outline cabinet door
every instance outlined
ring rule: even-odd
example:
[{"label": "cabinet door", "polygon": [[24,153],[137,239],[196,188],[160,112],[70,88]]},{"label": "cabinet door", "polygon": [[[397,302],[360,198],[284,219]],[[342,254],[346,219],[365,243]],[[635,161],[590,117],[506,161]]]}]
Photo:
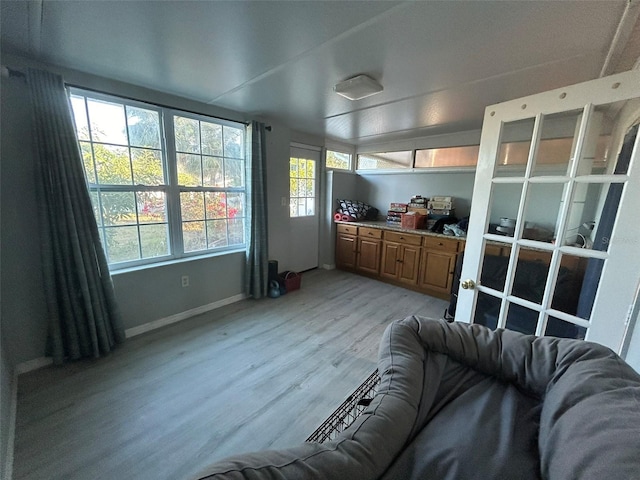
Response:
[{"label": "cabinet door", "polygon": [[351,235],[338,234],[336,242],[336,265],[338,268],[349,269],[354,269],[356,265],[356,237]]},{"label": "cabinet door", "polygon": [[383,277],[395,279],[397,278],[401,260],[401,245],[397,243],[387,242],[383,242],[383,252],[380,272],[380,276]]},{"label": "cabinet door", "polygon": [[372,240],[368,238],[359,238],[358,243],[357,270],[377,275],[379,272],[381,241],[379,240]]},{"label": "cabinet door", "polygon": [[398,280],[404,283],[416,285],[418,280],[419,267],[421,248],[419,247],[407,245],[403,245],[402,247],[400,267],[398,274]]},{"label": "cabinet door", "polygon": [[446,294],[450,293],[452,280],[457,256],[456,254],[424,250],[420,280],[420,285],[432,290]]}]

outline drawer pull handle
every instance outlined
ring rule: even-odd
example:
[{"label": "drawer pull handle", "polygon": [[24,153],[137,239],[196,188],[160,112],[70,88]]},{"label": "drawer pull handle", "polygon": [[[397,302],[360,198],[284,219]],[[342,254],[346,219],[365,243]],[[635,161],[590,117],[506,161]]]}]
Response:
[{"label": "drawer pull handle", "polygon": [[401,236],[400,239],[400,240],[404,240],[405,238]]},{"label": "drawer pull handle", "polygon": [[443,246],[444,244],[441,242],[438,243],[439,246]]}]

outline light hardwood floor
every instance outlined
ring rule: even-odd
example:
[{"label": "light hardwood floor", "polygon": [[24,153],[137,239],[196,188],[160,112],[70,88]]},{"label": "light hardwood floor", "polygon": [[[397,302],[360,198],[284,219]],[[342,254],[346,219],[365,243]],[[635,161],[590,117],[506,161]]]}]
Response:
[{"label": "light hardwood floor", "polygon": [[302,289],[277,299],[246,300],[128,340],[125,345],[104,359],[42,369],[19,377],[14,466],[14,480],[92,479],[188,479],[214,461],[235,453],[300,444],[375,367],[380,336],[389,322],[415,313],[440,319],[448,302],[345,272],[317,270],[303,275]]}]

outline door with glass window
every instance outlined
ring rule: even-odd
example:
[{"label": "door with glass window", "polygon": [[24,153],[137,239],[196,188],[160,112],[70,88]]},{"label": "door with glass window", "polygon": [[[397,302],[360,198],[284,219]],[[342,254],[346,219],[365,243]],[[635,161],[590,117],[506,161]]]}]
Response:
[{"label": "door with glass window", "polygon": [[604,344],[619,352],[623,343],[629,315],[636,300],[640,278],[640,180],[638,120],[640,116],[640,71],[621,74],[488,107],[485,115],[456,315],[456,320],[481,324],[493,328],[505,328],[529,334],[586,339]]},{"label": "door with glass window", "polygon": [[318,267],[319,245],[318,184],[318,171],[320,164],[320,149],[312,146],[292,145],[290,149],[290,161],[289,178],[290,182],[289,213],[290,219],[289,256],[285,261],[281,261],[289,270],[302,271]]}]

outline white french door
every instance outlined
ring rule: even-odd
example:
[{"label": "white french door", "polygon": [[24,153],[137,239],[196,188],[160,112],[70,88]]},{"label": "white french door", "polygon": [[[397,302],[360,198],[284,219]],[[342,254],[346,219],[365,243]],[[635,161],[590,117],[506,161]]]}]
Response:
[{"label": "white french door", "polygon": [[494,328],[507,328],[531,334],[585,339],[601,343],[619,352],[640,283],[640,171],[638,123],[640,115],[640,71],[624,73],[487,107],[485,114],[456,314],[456,320],[482,324]]}]

